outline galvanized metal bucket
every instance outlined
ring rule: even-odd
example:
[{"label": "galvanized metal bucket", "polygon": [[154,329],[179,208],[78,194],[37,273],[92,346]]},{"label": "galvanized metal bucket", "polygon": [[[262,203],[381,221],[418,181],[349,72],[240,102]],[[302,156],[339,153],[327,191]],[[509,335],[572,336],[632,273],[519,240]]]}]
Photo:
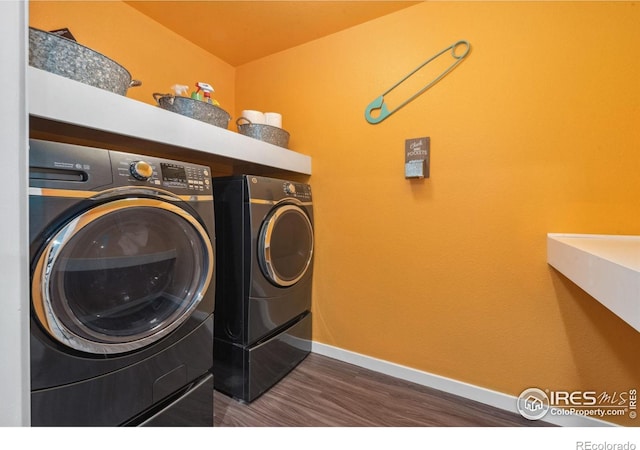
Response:
[{"label": "galvanized metal bucket", "polygon": [[133,80],[127,69],[111,59],[99,53],[72,40],[30,26],[29,31],[29,65],[79,82],[99,88],[121,95],[126,95],[128,88],[142,85],[140,81]]},{"label": "galvanized metal bucket", "polygon": [[153,96],[159,106],[163,109],[189,117],[222,128],[227,129],[231,118],[230,114],[218,106],[199,100],[193,99],[189,97],[176,96],[172,94],[166,94],[154,93]]},{"label": "galvanized metal bucket", "polygon": [[[279,146],[284,148],[288,148],[290,134],[284,129],[264,124],[256,124],[244,117],[240,117],[236,121],[237,128],[239,133],[253,138]],[[239,123],[242,121],[246,123]]]}]

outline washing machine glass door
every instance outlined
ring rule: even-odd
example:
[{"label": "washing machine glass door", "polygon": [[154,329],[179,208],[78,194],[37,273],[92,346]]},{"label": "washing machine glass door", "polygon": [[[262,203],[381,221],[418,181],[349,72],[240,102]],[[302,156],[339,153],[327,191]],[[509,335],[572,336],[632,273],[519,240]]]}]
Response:
[{"label": "washing machine glass door", "polygon": [[308,270],[312,260],[314,245],[313,227],[306,213],[298,206],[294,204],[283,204],[272,210],[263,223],[258,243],[258,252],[260,266],[265,276],[271,283],[281,287],[291,286],[299,281]]},{"label": "washing machine glass door", "polygon": [[206,231],[194,216],[173,202],[150,198],[120,198],[89,209],[58,230],[49,240],[34,267],[32,286],[32,297],[34,309],[41,324],[52,337],[67,346],[85,352],[100,354],[111,354],[131,351],[151,344],[174,330],[195,311],[212,278],[214,258],[211,242]]}]

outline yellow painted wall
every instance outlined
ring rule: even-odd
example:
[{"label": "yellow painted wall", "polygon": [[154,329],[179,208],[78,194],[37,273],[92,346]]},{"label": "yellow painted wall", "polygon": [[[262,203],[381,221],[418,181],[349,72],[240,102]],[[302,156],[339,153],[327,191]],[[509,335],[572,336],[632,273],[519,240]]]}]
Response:
[{"label": "yellow painted wall", "polygon": [[[475,2],[429,2],[236,68],[236,111],[247,108],[282,112],[284,128],[291,132],[291,148],[312,155],[317,244],[314,289],[314,340],[516,396],[527,387],[616,392],[640,387],[640,334],[546,264],[546,236],[547,232],[640,234],[640,59],[635,57],[640,44],[640,5],[635,3]],[[363,116],[365,105],[425,59],[460,38],[471,41],[472,53],[449,77],[379,125],[368,125]],[[404,180],[404,139],[431,136],[431,179],[420,181]],[[632,426],[640,419],[606,419]]]},{"label": "yellow painted wall", "polygon": [[176,84],[189,85],[191,91],[197,81],[210,83],[215,89],[214,97],[219,101],[222,108],[233,115],[235,108],[235,69],[217,57],[200,48],[121,1],[52,1],[30,0],[30,25],[46,31],[68,27],[78,42],[112,59],[127,69],[134,79],[141,80],[142,86],[129,89],[127,96],[154,105],[153,93],[171,93],[170,87]]}]

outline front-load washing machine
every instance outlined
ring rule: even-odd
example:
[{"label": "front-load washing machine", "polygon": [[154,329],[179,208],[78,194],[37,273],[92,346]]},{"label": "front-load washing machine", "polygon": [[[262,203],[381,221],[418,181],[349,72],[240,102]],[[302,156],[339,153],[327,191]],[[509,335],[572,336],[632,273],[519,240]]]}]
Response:
[{"label": "front-load washing machine", "polygon": [[314,240],[313,212],[311,188],[308,184],[257,176],[244,175],[213,179],[216,219],[217,253],[217,265],[214,368],[216,389],[239,400],[250,402],[270,388],[307,356],[311,349],[311,304]]},{"label": "front-load washing machine", "polygon": [[212,366],[215,283],[214,209],[209,168],[200,165],[95,148],[37,140],[30,140],[30,175],[31,339],[31,425],[36,426],[117,426],[121,425],[182,426],[213,426],[213,383]]}]

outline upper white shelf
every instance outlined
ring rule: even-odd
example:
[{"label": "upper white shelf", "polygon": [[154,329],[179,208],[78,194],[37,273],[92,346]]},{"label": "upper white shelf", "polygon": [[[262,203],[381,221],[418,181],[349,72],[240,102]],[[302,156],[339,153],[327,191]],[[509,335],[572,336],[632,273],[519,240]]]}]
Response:
[{"label": "upper white shelf", "polygon": [[235,163],[245,163],[307,175],[311,175],[311,157],[168,111],[161,108],[90,86],[32,67],[28,67],[28,87],[29,113],[32,118],[39,118],[32,127],[44,132],[51,132],[57,127],[65,127],[78,137],[124,145],[130,141],[149,150],[155,144],[162,152],[186,156],[193,155],[203,159],[212,158],[216,161]]},{"label": "upper white shelf", "polygon": [[561,234],[549,233],[547,239],[547,261],[552,266],[637,330],[640,331],[640,236],[573,234]]}]

